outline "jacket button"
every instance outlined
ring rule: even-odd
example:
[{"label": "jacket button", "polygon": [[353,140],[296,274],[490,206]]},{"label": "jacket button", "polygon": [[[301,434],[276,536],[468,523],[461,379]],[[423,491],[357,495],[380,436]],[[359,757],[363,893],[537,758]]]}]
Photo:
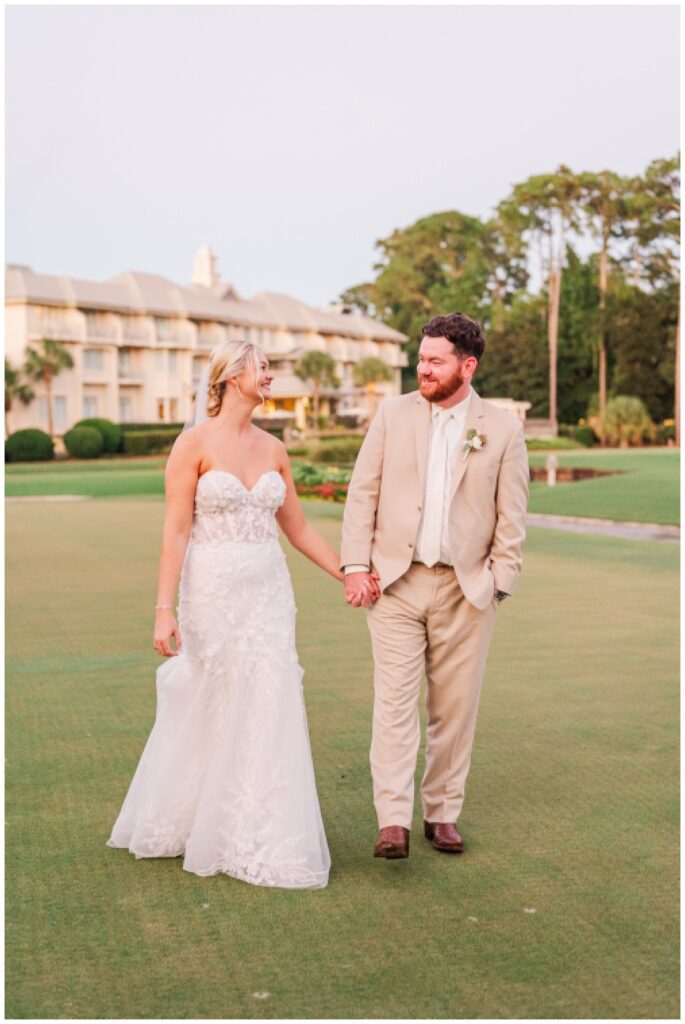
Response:
[{"label": "jacket button", "polygon": [[418,504],[417,509],[420,513],[422,510],[422,506]]},{"label": "jacket button", "polygon": [[414,546],[412,542],[409,542],[408,545],[409,548],[413,548],[413,546]]}]

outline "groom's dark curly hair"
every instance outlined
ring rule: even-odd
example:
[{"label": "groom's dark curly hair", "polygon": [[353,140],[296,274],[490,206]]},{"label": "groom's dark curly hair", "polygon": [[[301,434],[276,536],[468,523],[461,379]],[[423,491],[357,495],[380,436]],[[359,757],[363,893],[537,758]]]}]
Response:
[{"label": "groom's dark curly hair", "polygon": [[446,315],[436,316],[421,328],[421,337],[445,337],[453,344],[459,356],[473,356],[480,362],[485,349],[486,340],[480,323],[460,312],[456,312]]}]

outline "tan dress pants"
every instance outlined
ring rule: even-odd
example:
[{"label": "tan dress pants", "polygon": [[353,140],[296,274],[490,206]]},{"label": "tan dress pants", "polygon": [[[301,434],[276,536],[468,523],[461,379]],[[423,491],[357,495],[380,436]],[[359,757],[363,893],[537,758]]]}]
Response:
[{"label": "tan dress pants", "polygon": [[414,562],[406,573],[386,590],[367,614],[375,665],[373,730],[370,755],[375,805],[380,828],[396,824],[411,829],[414,795],[414,780],[420,736],[418,700],[424,670],[427,678],[426,704],[428,716],[425,763],[421,792],[424,819],[433,822],[456,822],[462,809],[466,778],[469,771],[482,678],[498,604],[495,598],[485,610],[477,610],[464,596],[453,569],[440,565],[430,568]]}]

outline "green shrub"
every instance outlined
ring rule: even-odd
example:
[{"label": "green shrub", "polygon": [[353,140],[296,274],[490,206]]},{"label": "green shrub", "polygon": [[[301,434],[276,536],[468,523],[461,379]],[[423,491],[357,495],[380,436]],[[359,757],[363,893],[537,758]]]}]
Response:
[{"label": "green shrub", "polygon": [[665,421],[656,428],[655,437],[656,444],[664,445],[671,441],[675,441],[676,435],[675,425],[673,421]]},{"label": "green shrub", "polygon": [[573,436],[578,443],[586,447],[592,447],[595,443],[597,439],[591,426],[587,425],[580,425],[575,428]]},{"label": "green shrub", "polygon": [[351,470],[339,469],[300,463],[293,466],[293,478],[296,485],[313,486],[331,483],[348,484],[351,476]]},{"label": "green shrub", "polygon": [[640,443],[654,436],[654,426],[641,399],[634,396],[617,396],[608,400],[602,424],[605,440],[610,444],[626,447]]},{"label": "green shrub", "polygon": [[112,454],[121,450],[122,439],[123,433],[121,427],[109,420],[104,418],[86,418],[76,423],[72,429],[84,427],[93,428],[99,432],[103,439],[103,450],[108,453]]},{"label": "green shrub", "polygon": [[130,455],[139,455],[165,453],[169,451],[180,431],[174,427],[162,429],[125,432],[123,439],[123,453]]},{"label": "green shrub", "polygon": [[356,459],[363,441],[361,436],[343,438],[325,442],[318,441],[310,446],[310,457],[315,461],[326,463],[353,463]]},{"label": "green shrub", "polygon": [[145,432],[155,432],[161,430],[176,430],[177,434],[182,431],[185,425],[183,422],[167,423],[157,421],[152,423],[143,423],[127,422],[120,425],[123,434]]},{"label": "green shrub", "polygon": [[63,439],[66,449],[72,457],[83,459],[96,458],[101,455],[105,447],[105,443],[102,433],[96,428],[92,426],[75,426],[64,435]]},{"label": "green shrub", "polygon": [[50,460],[54,458],[54,444],[47,432],[34,428],[18,430],[9,436],[5,445],[5,457],[8,462],[25,462]]}]

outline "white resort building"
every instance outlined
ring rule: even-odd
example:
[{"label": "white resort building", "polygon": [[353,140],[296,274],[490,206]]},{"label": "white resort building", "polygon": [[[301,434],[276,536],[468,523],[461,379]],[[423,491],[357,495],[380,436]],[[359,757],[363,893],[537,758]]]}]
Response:
[{"label": "white resort building", "polygon": [[[62,342],[73,357],[74,368],[60,372],[53,382],[53,420],[55,433],[61,435],[81,418],[99,416],[116,422],[169,423],[185,421],[190,416],[199,377],[213,347],[226,338],[246,338],[262,346],[276,374],[266,414],[291,414],[294,426],[303,427],[312,389],[294,374],[294,366],[308,350],[326,351],[335,360],[340,387],[321,391],[321,413],[339,414],[401,391],[401,369],[407,362],[401,346],[405,336],[375,320],[335,307],[316,309],[284,294],[265,292],[248,299],[241,298],[230,284],[219,281],[214,253],[205,245],[197,252],[190,285],[182,286],[150,273],[126,272],[101,283],[39,274],[25,266],[9,265],[6,271],[5,300],[6,307],[5,354],[12,367],[21,369],[28,345],[48,337]],[[377,357],[394,370],[391,382],[378,383],[376,399],[353,383],[353,366],[367,357]],[[28,407],[14,402],[10,415],[11,431],[29,426],[47,429],[48,419],[44,388],[36,383],[34,399]]]}]

